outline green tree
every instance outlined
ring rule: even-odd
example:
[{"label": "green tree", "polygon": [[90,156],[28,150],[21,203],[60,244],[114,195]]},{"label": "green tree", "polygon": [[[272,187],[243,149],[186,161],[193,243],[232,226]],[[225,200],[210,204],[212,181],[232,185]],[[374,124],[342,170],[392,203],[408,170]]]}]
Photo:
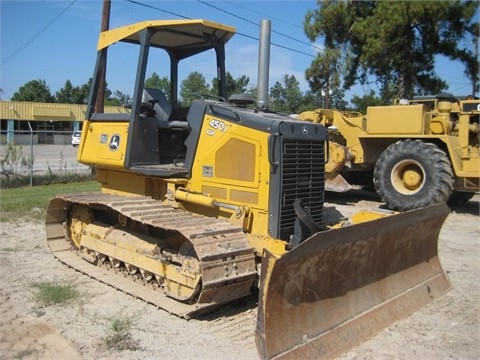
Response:
[{"label": "green tree", "polygon": [[[233,76],[228,72],[226,72],[226,85],[227,99],[234,94],[240,94],[248,92],[249,79],[246,75],[242,75],[234,80]],[[212,81],[211,92],[212,96],[219,96],[218,91],[218,78],[214,77]]]},{"label": "green tree", "polygon": [[337,88],[332,89],[329,94],[329,102],[330,108],[332,108],[340,110],[346,110],[348,105],[348,101],[345,100],[345,91],[342,89],[337,87]]},{"label": "green tree", "polygon": [[53,103],[55,99],[52,95],[49,88],[44,80],[31,80],[20,87],[18,91],[14,93],[11,99],[13,101],[19,101],[40,102]]},{"label": "green tree", "polygon": [[[112,97],[113,95],[112,91],[108,88],[108,82],[105,82],[104,97],[104,105],[107,106],[120,106],[121,104],[118,98]],[[81,87],[87,89],[88,89],[88,94],[90,94],[90,90],[92,85],[93,79],[89,78],[88,82]]]},{"label": "green tree", "polygon": [[324,98],[321,94],[321,92],[313,92],[310,90],[308,90],[303,94],[300,107],[299,112],[300,113],[304,111],[311,111],[318,108],[322,108],[324,103]]},{"label": "green tree", "polygon": [[294,75],[289,75],[287,74],[283,76],[283,84],[277,81],[274,86],[270,88],[270,103],[269,108],[274,111],[279,112],[283,112],[292,114],[297,113],[300,109],[301,104],[302,100],[302,93],[299,86],[299,82],[297,80]]},{"label": "green tree", "polygon": [[370,89],[370,92],[361,97],[354,95],[351,100],[353,107],[353,109],[363,114],[366,114],[368,106],[374,106],[385,105],[382,99],[381,98],[376,96],[374,91]]},{"label": "green tree", "polygon": [[310,88],[313,92],[322,92],[324,95],[323,107],[328,108],[332,107],[330,103],[330,95],[333,89],[340,87],[341,80],[339,68],[340,68],[340,51],[337,49],[331,49],[327,48],[314,59],[310,67],[306,71],[306,79],[309,84]]},{"label": "green tree", "polygon": [[90,95],[91,86],[91,82],[92,80],[90,77],[89,82],[88,82],[80,86],[80,92],[85,95],[85,103],[87,103]]},{"label": "green tree", "polygon": [[56,102],[62,103],[75,104],[85,104],[88,98],[88,93],[89,89],[85,85],[81,86],[73,86],[69,79],[67,80],[62,88],[55,93]]},{"label": "green tree", "polygon": [[118,90],[117,89],[114,93],[114,98],[118,100],[119,104],[123,106],[132,104],[132,99],[130,95],[128,94],[126,94]]},{"label": "green tree", "polygon": [[209,86],[206,81],[204,76],[200,73],[195,71],[195,72],[190,73],[187,79],[183,80],[181,83],[180,95],[183,106],[187,106],[196,98],[198,98],[198,96],[210,94]]},{"label": "green tree", "polygon": [[478,76],[478,62],[472,50],[465,47],[478,29],[478,24],[474,19],[479,6],[477,1],[364,1],[327,0],[318,3],[318,9],[307,12],[304,24],[305,32],[311,41],[315,41],[322,36],[326,50],[318,55],[309,69],[316,81],[321,84],[329,81],[330,73],[316,73],[314,68],[326,57],[330,59],[328,64],[335,63],[343,79],[346,90],[357,82],[363,83],[372,75],[379,79],[384,79],[379,84],[390,87],[393,83],[397,97],[409,97],[419,93],[437,93],[446,88],[448,84],[435,73],[435,55],[443,55],[452,60],[459,60],[465,64],[465,73],[472,78]]},{"label": "green tree", "polygon": [[153,72],[153,73],[150,77],[145,80],[145,87],[148,88],[153,88],[162,90],[169,100],[170,100],[170,81],[167,76],[161,77],[155,72]]},{"label": "green tree", "polygon": [[121,106],[123,105],[118,98],[114,97],[109,97],[105,99],[104,104],[106,106]]},{"label": "green tree", "polygon": [[470,43],[474,44],[475,49],[474,54],[476,55],[472,57],[470,52],[466,51],[459,51],[459,57],[466,65],[465,74],[472,82],[472,96],[476,96],[474,94],[480,90],[480,63],[478,60],[478,49],[480,33],[480,23],[479,22],[472,24],[467,33],[471,39]]},{"label": "green tree", "polygon": [[310,91],[306,91],[302,97],[301,104],[299,112],[310,111],[319,108],[326,108],[327,102],[328,102],[330,108],[341,110],[346,110],[348,105],[348,101],[345,101],[345,93],[341,88],[336,88],[331,90],[327,97],[325,93],[321,91],[314,92]]},{"label": "green tree", "polygon": [[253,107],[256,107],[257,103],[258,93],[257,89],[258,90],[256,86],[250,85],[246,90],[246,94],[250,94],[252,97],[255,103]]}]

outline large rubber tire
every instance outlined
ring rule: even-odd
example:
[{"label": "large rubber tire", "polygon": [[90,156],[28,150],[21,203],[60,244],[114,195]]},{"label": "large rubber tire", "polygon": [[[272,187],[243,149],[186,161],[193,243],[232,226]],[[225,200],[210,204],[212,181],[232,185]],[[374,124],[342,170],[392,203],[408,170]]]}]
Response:
[{"label": "large rubber tire", "polygon": [[391,145],[382,153],[375,166],[374,173],[374,185],[377,193],[389,209],[403,211],[425,207],[432,204],[443,202],[447,202],[453,190],[454,178],[451,164],[445,152],[440,149],[434,144],[416,140],[407,139],[399,141]]}]

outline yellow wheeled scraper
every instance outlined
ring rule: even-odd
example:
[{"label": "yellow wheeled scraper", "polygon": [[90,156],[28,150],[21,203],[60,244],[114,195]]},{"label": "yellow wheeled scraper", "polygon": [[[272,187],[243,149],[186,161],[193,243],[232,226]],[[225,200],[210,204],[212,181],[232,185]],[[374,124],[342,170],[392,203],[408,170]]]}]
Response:
[{"label": "yellow wheeled scraper", "polygon": [[[98,55],[78,153],[79,162],[94,167],[102,192],[60,195],[51,200],[47,213],[46,226],[48,242],[53,253],[62,262],[99,280],[184,318],[204,313],[233,300],[248,296],[254,286],[260,289],[256,341],[260,357],[315,358],[335,356],[417,309],[448,290],[450,286],[437,258],[437,238],[449,208],[442,204],[399,214],[379,211],[353,215],[348,226],[326,222],[324,202],[326,131],[321,124],[302,122],[251,105],[251,98],[244,95],[227,97],[224,44],[234,35],[235,28],[204,20],[161,21],[142,22],[100,33]],[[115,77],[132,78],[132,103],[128,113],[103,113],[94,109],[108,50],[115,47],[123,65],[134,64]],[[189,104],[177,100],[179,71],[184,60],[199,54],[213,55],[218,84],[219,97],[198,96]],[[170,86],[168,93],[144,86],[148,71],[161,74],[166,62]],[[109,56],[108,68],[118,69],[115,57]]]}]

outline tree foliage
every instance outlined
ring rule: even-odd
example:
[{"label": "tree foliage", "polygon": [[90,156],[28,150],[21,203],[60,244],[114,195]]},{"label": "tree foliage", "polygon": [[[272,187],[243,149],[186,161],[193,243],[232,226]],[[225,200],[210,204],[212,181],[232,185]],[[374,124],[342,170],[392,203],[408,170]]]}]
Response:
[{"label": "tree foliage", "polygon": [[477,1],[360,1],[326,0],[318,3],[318,8],[307,13],[304,24],[305,32],[312,42],[323,36],[325,51],[320,53],[307,71],[307,79],[314,89],[321,88],[326,91],[338,72],[343,79],[343,84],[346,90],[358,82],[363,83],[372,75],[377,78],[381,86],[395,87],[394,93],[398,97],[410,97],[416,94],[437,93],[446,88],[448,84],[435,73],[435,55],[442,55],[453,60],[458,60],[465,64],[465,73],[472,80],[478,76],[478,62],[473,51],[465,46],[474,35],[478,36],[478,24],[475,20],[475,14],[479,6]]},{"label": "tree foliage", "polygon": [[312,64],[306,71],[306,79],[309,84],[310,88],[313,92],[320,92],[324,94],[325,98],[324,100],[325,104],[323,107],[328,108],[330,107],[330,97],[331,89],[336,89],[340,88],[341,79],[339,70],[340,53],[338,49],[332,49],[326,48],[323,52],[317,55]]},{"label": "tree foliage", "polygon": [[165,77],[161,77],[155,72],[153,72],[153,73],[150,77],[145,80],[145,87],[148,88],[153,88],[162,90],[169,100],[170,100],[170,82],[168,78],[169,77],[163,76]]},{"label": "tree foliage", "polygon": [[210,94],[210,89],[204,77],[201,73],[195,71],[190,73],[187,79],[183,80],[181,83],[180,95],[182,104],[185,106],[189,105],[193,100],[199,96],[208,95]]},{"label": "tree foliage", "polygon": [[333,88],[330,92],[328,96],[328,104],[326,100],[325,99],[325,103],[328,105],[327,108],[332,108],[341,110],[345,110],[348,106],[348,101],[345,100],[345,92],[343,89],[339,88]]},{"label": "tree foliage", "polygon": [[[86,104],[89,94],[92,82],[92,78],[88,78],[90,79],[84,84],[80,86],[73,86],[70,80],[66,80],[64,86],[57,91],[54,96],[51,94],[50,89],[44,80],[33,80],[26,83],[15,92],[11,99],[13,101],[26,101],[51,103],[55,102],[59,103],[76,104]],[[125,95],[119,91],[117,91],[114,97],[107,83],[104,94],[105,96],[105,105],[114,106],[122,105],[125,98],[128,100],[130,99],[129,95]]]},{"label": "tree foliage", "polygon": [[[226,72],[226,85],[227,99],[234,94],[246,93],[248,89],[249,82],[250,80],[248,76],[242,75],[235,80],[232,75],[228,72]],[[218,78],[214,77],[211,83],[212,84],[210,92],[212,96],[219,96],[218,85]]]},{"label": "tree foliage", "polygon": [[[269,90],[270,101],[269,110],[290,114],[315,109],[321,107],[326,107],[327,101],[322,91],[312,91],[302,92],[298,81],[294,75],[285,74],[281,82],[276,82]],[[198,72],[192,72],[187,78],[181,82],[179,106],[188,106],[194,98],[201,96],[218,96],[218,83],[215,78],[211,80],[212,87],[207,83],[204,76]],[[51,102],[78,104],[84,104],[88,98],[92,82],[92,77],[86,83],[80,86],[75,86],[67,79],[64,86],[55,93],[55,97],[51,97]],[[226,84],[228,97],[234,94],[246,93],[252,95],[253,100],[257,98],[257,88],[249,85],[249,76],[243,75],[235,78],[227,71],[226,76]],[[132,104],[132,96],[119,90],[112,92],[106,84],[104,105],[109,106],[123,106]],[[161,77],[154,72],[145,82],[146,87],[161,89],[168,97],[170,93],[170,82],[167,77]],[[332,90],[329,94],[331,107],[343,110],[348,105],[344,98],[344,91],[338,88]],[[38,81],[30,81],[20,88],[19,93],[25,94],[38,87]],[[45,81],[40,81],[40,89],[49,91]],[[19,101],[35,101],[44,102],[42,97],[38,96],[31,100],[16,100]]]},{"label": "tree foliage", "polygon": [[375,92],[371,89],[370,92],[361,97],[354,95],[351,100],[353,107],[353,109],[363,114],[366,114],[368,106],[376,106],[385,105],[381,98],[375,95]]},{"label": "tree foliage", "polygon": [[32,80],[26,83],[20,87],[18,91],[14,93],[11,99],[13,101],[41,102],[49,103],[53,103],[55,99],[52,95],[49,88],[44,80],[38,79],[40,80]]},{"label": "tree foliage", "polygon": [[88,99],[89,91],[89,87],[88,83],[81,86],[73,86],[70,80],[67,80],[64,86],[55,93],[55,101],[59,103],[78,104],[86,104]]},{"label": "tree foliage", "polygon": [[302,98],[302,93],[300,89],[298,80],[296,79],[294,75],[287,75],[289,74],[283,76],[283,84],[277,81],[274,86],[270,88],[270,104],[269,108],[274,111],[278,112],[291,113],[291,114],[299,112],[301,104]]},{"label": "tree foliage", "polygon": [[130,95],[118,90],[116,90],[113,95],[116,100],[118,100],[119,105],[124,106],[133,104],[132,103],[132,98]]},{"label": "tree foliage", "polygon": [[300,113],[304,111],[310,111],[319,108],[335,108],[341,110],[345,110],[348,104],[344,99],[345,95],[344,91],[338,88],[331,90],[328,96],[322,91],[310,91],[302,92],[298,82],[294,75],[285,74],[283,77],[283,82],[276,82],[269,90],[269,109],[276,112],[280,112],[290,114]]}]

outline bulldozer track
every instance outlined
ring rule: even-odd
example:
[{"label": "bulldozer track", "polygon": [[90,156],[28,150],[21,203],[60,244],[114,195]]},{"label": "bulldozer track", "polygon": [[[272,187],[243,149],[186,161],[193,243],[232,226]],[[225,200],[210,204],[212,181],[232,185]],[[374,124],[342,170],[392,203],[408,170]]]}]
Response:
[{"label": "bulldozer track", "polygon": [[[83,193],[79,194],[60,195],[52,200],[47,211],[46,230],[49,247],[56,258],[66,265],[86,275],[134,297],[141,299],[157,307],[184,318],[200,315],[213,310],[221,304],[248,295],[251,287],[257,276],[255,268],[255,256],[241,228],[226,221],[194,214],[163,204],[159,201],[148,197],[126,197],[99,193]],[[164,230],[176,231],[192,243],[200,265],[202,289],[194,303],[181,302],[165,295],[158,283],[146,281],[140,277],[129,274],[99,261],[85,261],[82,257],[82,253],[72,245],[67,229],[67,224],[69,211],[75,204],[119,214],[130,221]]]}]

